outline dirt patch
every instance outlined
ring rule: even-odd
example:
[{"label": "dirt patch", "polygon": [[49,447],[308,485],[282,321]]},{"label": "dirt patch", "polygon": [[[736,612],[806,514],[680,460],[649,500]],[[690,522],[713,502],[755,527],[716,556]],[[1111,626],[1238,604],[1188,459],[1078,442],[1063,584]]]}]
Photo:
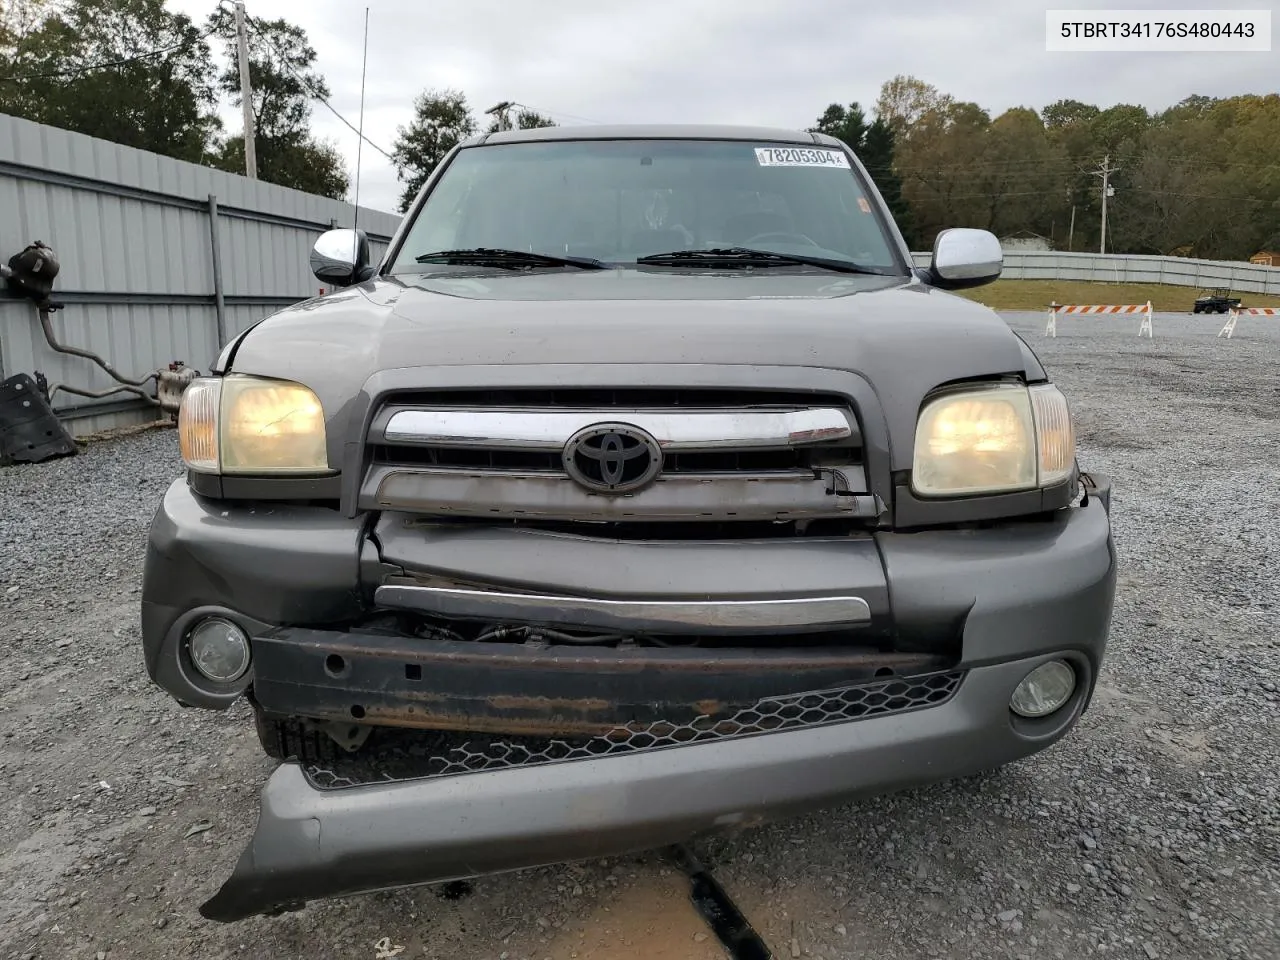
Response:
[{"label": "dirt patch", "polygon": [[684,876],[664,868],[661,874],[651,873],[617,895],[598,902],[590,913],[575,924],[575,928],[562,932],[538,953],[556,960],[621,960],[628,958],[639,960],[723,960],[727,955],[689,900],[689,884]]}]

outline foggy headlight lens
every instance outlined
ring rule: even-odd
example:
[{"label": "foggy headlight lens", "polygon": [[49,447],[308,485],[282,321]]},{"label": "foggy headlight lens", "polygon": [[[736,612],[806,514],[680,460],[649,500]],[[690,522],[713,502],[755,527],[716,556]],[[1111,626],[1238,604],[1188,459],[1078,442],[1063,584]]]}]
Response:
[{"label": "foggy headlight lens", "polygon": [[179,414],[180,444],[184,460],[191,469],[232,475],[265,474],[312,474],[328,472],[323,408],[315,394],[302,384],[242,376],[219,378],[200,378],[186,388]]},{"label": "foggy headlight lens", "polygon": [[250,659],[250,648],[247,635],[235,624],[218,616],[203,619],[191,632],[187,641],[192,662],[198,671],[207,678],[216,682],[231,682],[241,677],[248,668]]},{"label": "foggy headlight lens", "polygon": [[224,473],[315,473],[327,470],[323,412],[320,402],[313,392],[300,384],[241,377],[228,377],[223,388],[221,435],[222,468]]},{"label": "foggy headlight lens", "polygon": [[1003,492],[1034,488],[1037,483],[1037,465],[1032,408],[1027,388],[1020,386],[999,386],[941,396],[926,404],[917,426],[912,477],[913,490],[923,496],[946,496]]},{"label": "foggy headlight lens", "polygon": [[1054,660],[1041,665],[1032,671],[1019,683],[1012,696],[1010,706],[1014,713],[1027,718],[1037,718],[1049,715],[1062,707],[1070,698],[1076,687],[1076,677],[1074,669],[1066,661]]}]

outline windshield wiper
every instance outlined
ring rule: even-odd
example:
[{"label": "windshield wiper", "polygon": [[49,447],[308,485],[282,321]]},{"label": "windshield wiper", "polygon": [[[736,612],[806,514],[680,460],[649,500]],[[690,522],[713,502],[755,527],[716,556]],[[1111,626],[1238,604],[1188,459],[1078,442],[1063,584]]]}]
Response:
[{"label": "windshield wiper", "polygon": [[511,269],[518,269],[536,266],[571,266],[583,269],[606,269],[608,265],[594,258],[562,256],[530,252],[513,249],[482,248],[449,250],[426,253],[414,257],[417,263],[488,265]]},{"label": "windshield wiper", "polygon": [[723,266],[762,266],[796,264],[809,265],[842,272],[876,275],[892,275],[883,270],[860,265],[852,261],[799,254],[789,254],[739,247],[703,250],[682,250],[639,257],[635,262],[639,264],[681,266],[705,266],[713,264]]}]

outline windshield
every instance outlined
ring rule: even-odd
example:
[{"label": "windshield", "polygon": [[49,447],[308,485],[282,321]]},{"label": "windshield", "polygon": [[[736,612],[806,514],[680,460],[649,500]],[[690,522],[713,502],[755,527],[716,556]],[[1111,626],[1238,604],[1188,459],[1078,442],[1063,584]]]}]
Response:
[{"label": "windshield", "polygon": [[[611,265],[635,265],[638,259],[664,253],[739,248],[836,261],[896,274],[906,272],[882,222],[846,155],[838,149],[743,141],[618,140],[532,142],[468,148],[459,152],[434,186],[397,255],[392,273],[457,271],[459,260],[427,256],[444,251],[502,250],[598,260]],[[662,269],[698,269],[703,260],[663,261]]]}]

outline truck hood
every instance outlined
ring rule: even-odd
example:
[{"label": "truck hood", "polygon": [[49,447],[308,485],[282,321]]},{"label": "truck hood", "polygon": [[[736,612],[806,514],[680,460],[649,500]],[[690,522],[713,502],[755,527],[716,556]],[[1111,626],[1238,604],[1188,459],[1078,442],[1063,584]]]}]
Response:
[{"label": "truck hood", "polygon": [[224,351],[216,370],[300,381],[315,390],[331,420],[377,372],[424,367],[421,385],[431,386],[430,368],[464,365],[526,365],[691,364],[715,366],[821,367],[855,373],[869,382],[881,398],[892,434],[895,420],[913,427],[923,395],[944,382],[1011,374],[1039,380],[1044,375],[1031,351],[997,314],[983,306],[905,278],[809,273],[734,275],[643,272],[634,270],[388,277],[296,304],[262,321]]}]

